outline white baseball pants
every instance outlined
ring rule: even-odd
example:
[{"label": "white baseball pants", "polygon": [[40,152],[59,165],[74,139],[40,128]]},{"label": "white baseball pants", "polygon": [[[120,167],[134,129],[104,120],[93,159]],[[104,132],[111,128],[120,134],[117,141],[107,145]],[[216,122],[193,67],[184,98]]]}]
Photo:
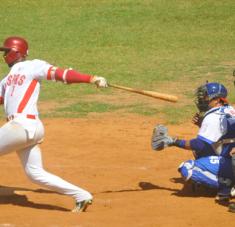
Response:
[{"label": "white baseball pants", "polygon": [[43,125],[39,119],[23,119],[29,122],[34,120],[34,124],[35,129],[32,137],[29,140],[29,134],[27,130],[19,123],[14,119],[4,124],[0,129],[0,155],[3,155],[13,151],[16,151],[20,159],[26,174],[31,181],[35,183],[48,188],[59,193],[71,196],[78,202],[89,199],[92,199],[92,195],[87,191],[68,182],[57,176],[45,171],[43,167],[41,151],[38,145],[42,140],[44,136],[44,129]]}]

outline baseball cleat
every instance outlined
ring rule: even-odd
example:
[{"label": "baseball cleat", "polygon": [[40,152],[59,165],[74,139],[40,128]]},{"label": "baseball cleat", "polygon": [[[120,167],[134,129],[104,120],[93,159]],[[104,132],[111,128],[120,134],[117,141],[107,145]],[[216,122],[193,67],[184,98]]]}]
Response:
[{"label": "baseball cleat", "polygon": [[234,202],[229,204],[229,208],[228,211],[234,213],[235,213],[235,203]]},{"label": "baseball cleat", "polygon": [[232,188],[230,193],[232,197],[235,197],[235,187],[232,187]]},{"label": "baseball cleat", "polygon": [[228,194],[217,194],[216,198],[215,196],[215,201],[218,202],[228,202],[230,199],[230,195]]},{"label": "baseball cleat", "polygon": [[76,202],[75,208],[71,211],[75,213],[85,212],[88,206],[92,204],[92,199],[88,199],[90,200],[85,200],[78,202]]}]

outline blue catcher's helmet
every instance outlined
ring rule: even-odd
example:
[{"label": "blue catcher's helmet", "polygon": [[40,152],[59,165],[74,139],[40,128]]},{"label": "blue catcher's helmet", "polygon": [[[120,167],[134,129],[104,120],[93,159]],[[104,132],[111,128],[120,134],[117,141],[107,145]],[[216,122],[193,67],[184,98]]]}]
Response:
[{"label": "blue catcher's helmet", "polygon": [[214,82],[212,83],[207,83],[199,87],[196,91],[196,98],[195,102],[200,112],[204,112],[208,110],[209,110],[209,103],[212,99],[219,98],[225,103],[227,103],[227,100],[225,99],[227,96],[227,90],[224,85]]},{"label": "blue catcher's helmet", "polygon": [[208,83],[205,85],[207,90],[207,94],[210,100],[214,98],[226,98],[227,96],[227,90],[224,86],[224,85],[217,83]]}]

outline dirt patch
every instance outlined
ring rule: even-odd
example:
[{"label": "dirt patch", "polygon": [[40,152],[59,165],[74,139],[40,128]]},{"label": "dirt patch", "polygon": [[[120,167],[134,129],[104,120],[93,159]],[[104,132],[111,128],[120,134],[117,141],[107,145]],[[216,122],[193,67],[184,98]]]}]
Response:
[{"label": "dirt patch", "polygon": [[[192,158],[191,152],[174,148],[170,148],[160,152],[152,152],[150,145],[150,140],[152,129],[156,123],[164,123],[156,118],[133,115],[120,115],[107,114],[93,115],[86,118],[78,119],[43,119],[46,131],[45,141],[41,146],[44,158],[44,165],[46,169],[92,192],[94,196],[94,202],[85,213],[75,214],[68,211],[74,206],[72,198],[43,189],[29,181],[24,174],[19,161],[14,152],[1,158],[0,217],[0,226],[18,227],[31,226],[55,227],[59,226],[68,227],[93,226],[99,227],[118,226],[149,226],[166,227],[178,226],[182,227],[191,226],[199,227],[210,226],[231,226],[234,221],[234,214],[227,212],[227,207],[215,204],[212,192],[194,193],[189,185],[184,186],[176,167],[183,161]],[[168,127],[171,134],[186,138],[191,138],[196,134],[197,128],[188,123],[182,125]]]}]

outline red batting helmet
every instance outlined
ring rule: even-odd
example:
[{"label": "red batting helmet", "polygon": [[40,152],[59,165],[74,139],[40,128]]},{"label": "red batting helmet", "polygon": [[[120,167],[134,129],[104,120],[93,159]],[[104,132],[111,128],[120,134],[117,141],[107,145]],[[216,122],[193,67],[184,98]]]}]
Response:
[{"label": "red batting helmet", "polygon": [[4,51],[5,52],[4,55],[5,62],[10,66],[11,66],[19,59],[28,55],[28,44],[26,40],[20,37],[9,37],[4,41],[3,46],[4,47],[0,47],[0,51]]}]

